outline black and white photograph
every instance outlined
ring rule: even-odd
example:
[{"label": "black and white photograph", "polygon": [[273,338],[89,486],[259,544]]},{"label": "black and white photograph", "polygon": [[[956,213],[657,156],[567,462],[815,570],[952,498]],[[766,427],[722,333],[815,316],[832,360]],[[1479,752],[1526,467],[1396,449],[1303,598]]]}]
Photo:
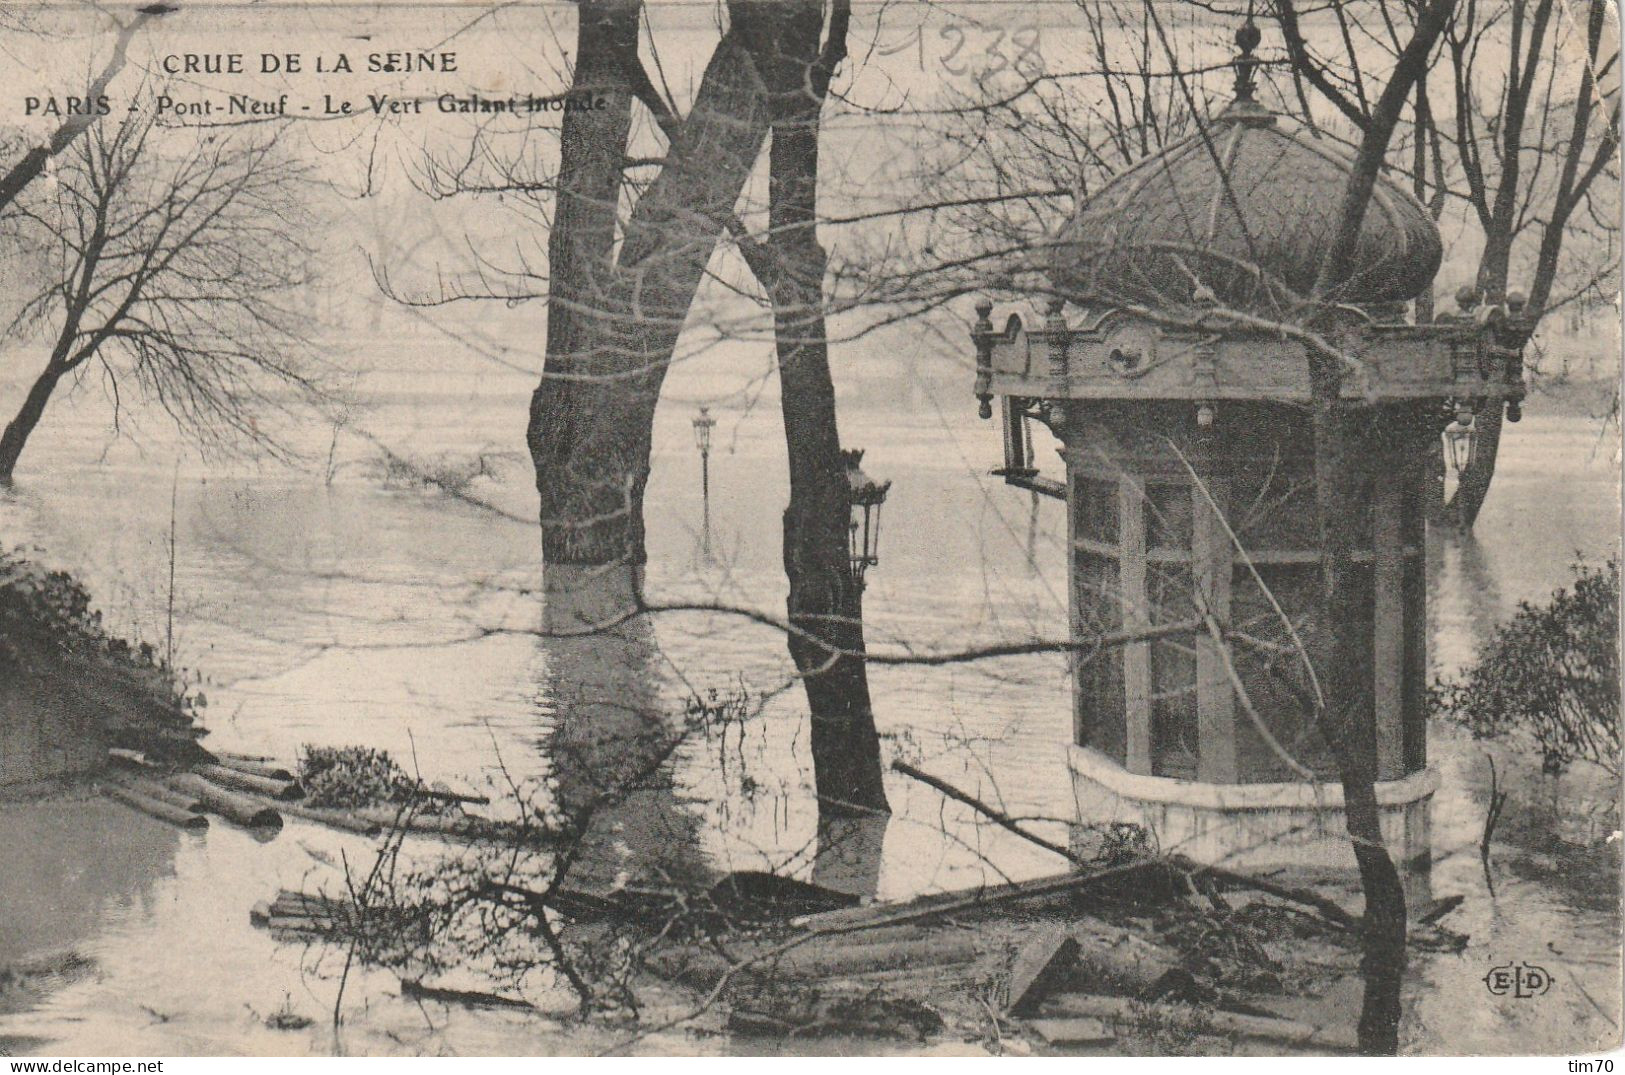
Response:
[{"label": "black and white photograph", "polygon": [[0,1063],[17,1072],[202,1073],[198,1058],[292,1057],[326,1065],[412,1058],[931,1058],[983,1065],[1000,1058],[1527,1057],[1537,1070],[1608,1075],[1622,1048],[1620,14],[1612,0],[48,0],[0,0]]}]

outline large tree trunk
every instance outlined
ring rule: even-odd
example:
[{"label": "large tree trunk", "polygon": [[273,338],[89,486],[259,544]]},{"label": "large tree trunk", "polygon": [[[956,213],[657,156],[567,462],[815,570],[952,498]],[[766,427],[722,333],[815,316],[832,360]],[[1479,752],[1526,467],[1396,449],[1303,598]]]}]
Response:
[{"label": "large tree trunk", "polygon": [[[1358,588],[1353,555],[1358,514],[1363,508],[1361,461],[1351,449],[1350,437],[1355,421],[1366,419],[1342,399],[1343,356],[1312,347],[1307,357],[1311,376],[1318,526],[1322,547],[1320,621],[1314,658],[1324,697],[1322,729],[1336,756],[1345,799],[1345,822],[1359,868],[1366,903],[1362,920],[1364,991],[1358,1030],[1360,1051],[1367,1055],[1396,1055],[1407,938],[1405,899],[1399,875],[1383,841],[1375,790],[1377,759],[1373,700],[1363,677]],[[1337,231],[1323,258],[1313,295],[1322,302],[1335,296],[1351,265],[1361,229],[1403,103],[1427,69],[1429,55],[1454,11],[1454,0],[1435,0],[1419,11],[1414,35],[1401,51],[1390,79],[1371,111],[1339,209]],[[1291,13],[1290,0],[1280,0],[1281,11]]]},{"label": "large tree trunk", "polygon": [[1322,599],[1315,660],[1326,702],[1321,729],[1336,754],[1344,796],[1346,828],[1353,846],[1365,897],[1362,964],[1365,988],[1358,1032],[1362,1054],[1393,1055],[1397,1052],[1401,988],[1406,961],[1406,905],[1400,877],[1382,837],[1375,785],[1378,776],[1376,732],[1371,696],[1361,675],[1363,639],[1357,625],[1369,621],[1369,612],[1361,609],[1353,556],[1362,486],[1360,463],[1349,445],[1354,422],[1361,420],[1341,399],[1341,378],[1335,355],[1311,356],[1317,501],[1322,547]]},{"label": "large tree trunk", "polygon": [[544,559],[550,563],[611,563],[623,558],[629,521],[599,509],[595,487],[600,480],[615,481],[612,467],[602,477],[591,470],[595,461],[583,444],[597,416],[591,404],[592,384],[575,379],[592,367],[593,353],[609,334],[608,301],[613,288],[616,217],[631,119],[632,97],[620,57],[628,41],[636,48],[640,0],[589,0],[580,4],[577,54],[571,89],[573,99],[604,99],[603,109],[564,111],[560,139],[560,161],[553,221],[548,237],[549,289],[545,372],[532,398],[527,435],[541,501]]},{"label": "large tree trunk", "polygon": [[[667,367],[712,252],[766,139],[769,118],[754,54],[774,39],[775,6],[741,0],[729,3],[730,25],[711,58],[692,109],[676,126],[661,171],[633,207],[613,272],[604,272],[625,149],[629,65],[636,62],[636,3],[616,2],[582,4],[581,43],[575,82],[584,90],[607,85],[617,113],[612,121],[588,116],[562,140],[560,207],[549,242],[566,256],[550,268],[551,295],[547,369],[533,397],[528,435],[541,502],[544,562],[587,565],[642,564],[646,559],[642,505],[648,475],[654,413]],[[563,277],[583,259],[601,274],[570,283]],[[550,321],[563,311],[567,324],[555,330]],[[609,161],[616,162],[610,197]]]},{"label": "large tree trunk", "polygon": [[816,0],[804,0],[789,10],[778,50],[766,66],[774,110],[769,179],[769,237],[766,241],[766,285],[772,298],[783,415],[790,475],[790,501],[784,515],[784,565],[789,586],[790,652],[803,679],[811,715],[811,746],[821,816],[888,811],[863,653],[862,587],[850,567],[848,544],[849,490],[839,441],[835,396],[829,365],[823,290],[827,256],[816,235],[820,116],[831,72],[845,50],[846,18],[840,13],[831,21],[831,46],[821,49],[822,7]]},{"label": "large tree trunk", "polygon": [[61,376],[53,362],[34,382],[18,412],[0,436],[0,485],[12,484],[15,468],[26,443],[38,423]]}]

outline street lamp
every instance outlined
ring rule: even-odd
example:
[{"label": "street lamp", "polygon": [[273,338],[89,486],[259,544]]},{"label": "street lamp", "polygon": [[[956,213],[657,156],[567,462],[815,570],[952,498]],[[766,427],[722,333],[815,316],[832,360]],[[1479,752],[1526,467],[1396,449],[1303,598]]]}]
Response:
[{"label": "street lamp", "polygon": [[1473,416],[1471,411],[1458,412],[1457,420],[1444,430],[1444,436],[1452,466],[1458,475],[1464,471],[1471,457],[1473,433]]},{"label": "street lamp", "polygon": [[863,450],[843,450],[841,454],[849,490],[849,556],[853,580],[862,588],[867,567],[878,564],[878,550],[881,508],[886,499],[891,482],[878,483],[863,472],[860,465],[864,454]]},{"label": "street lamp", "polygon": [[703,506],[702,543],[703,554],[708,558],[710,554],[709,493],[709,455],[711,443],[712,431],[718,422],[708,414],[708,407],[700,406],[698,415],[692,419],[692,423],[696,446],[701,454],[702,470],[702,502]]}]

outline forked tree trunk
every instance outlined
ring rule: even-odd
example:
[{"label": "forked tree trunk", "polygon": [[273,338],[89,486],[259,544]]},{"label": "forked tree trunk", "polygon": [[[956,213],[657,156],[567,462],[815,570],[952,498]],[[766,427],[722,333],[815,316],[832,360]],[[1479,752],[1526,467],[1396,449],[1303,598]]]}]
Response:
[{"label": "forked tree trunk", "polygon": [[636,62],[637,3],[625,0],[582,3],[578,62],[572,92],[607,94],[610,104],[601,112],[567,112],[561,145],[560,198],[548,249],[563,256],[550,270],[549,348],[544,375],[533,397],[527,437],[537,476],[545,562],[582,565],[641,564],[646,561],[643,515],[655,407],[676,343],[712,253],[766,139],[768,119],[754,52],[774,39],[775,6],[736,0],[729,4],[730,25],[708,64],[692,109],[677,125],[659,174],[638,199],[627,222],[619,255],[608,270],[630,112],[629,65]]}]

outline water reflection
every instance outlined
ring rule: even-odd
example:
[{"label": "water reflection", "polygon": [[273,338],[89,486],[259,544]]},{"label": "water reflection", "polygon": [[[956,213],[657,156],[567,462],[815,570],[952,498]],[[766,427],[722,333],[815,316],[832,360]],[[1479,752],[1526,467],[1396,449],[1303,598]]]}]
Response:
[{"label": "water reflection", "polygon": [[631,614],[639,584],[636,569],[550,566],[545,574],[544,630],[537,647],[539,706],[546,720],[541,744],[555,805],[573,826],[580,826],[582,851],[571,871],[572,883],[603,890],[630,879],[663,880],[686,886],[705,885],[712,875],[700,851],[700,820],[694,809],[680,800],[673,772],[686,738],[683,717],[663,701],[653,629],[645,616]]},{"label": "water reflection", "polygon": [[824,817],[820,819],[817,832],[817,849],[812,870],[813,883],[832,890],[872,900],[878,894],[886,833],[891,821],[890,815],[853,817]]},{"label": "water reflection", "polygon": [[1497,575],[1489,561],[1485,548],[1473,533],[1463,533],[1453,527],[1429,527],[1427,531],[1427,558],[1428,606],[1431,620],[1430,635],[1443,645],[1435,656],[1433,664],[1451,668],[1467,663],[1489,639],[1504,614],[1505,604]]},{"label": "water reflection", "polygon": [[68,794],[33,801],[0,803],[0,848],[4,848],[4,867],[0,872],[0,968],[71,949],[97,936],[110,918],[150,904],[155,883],[174,874],[174,858],[182,840],[196,837],[107,801],[85,788]]}]

